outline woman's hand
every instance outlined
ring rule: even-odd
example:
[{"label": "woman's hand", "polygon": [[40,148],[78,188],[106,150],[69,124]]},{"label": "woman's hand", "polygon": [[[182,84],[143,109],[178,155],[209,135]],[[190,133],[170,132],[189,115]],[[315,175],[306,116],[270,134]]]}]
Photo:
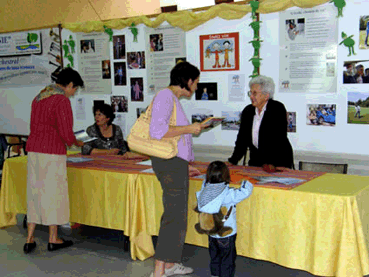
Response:
[{"label": "woman's hand", "polygon": [[189,166],[189,177],[196,176],[200,175],[201,173],[198,169],[190,165]]},{"label": "woman's hand", "polygon": [[149,159],[149,157],[147,156],[136,153],[130,152],[126,152],[123,156],[124,159]]},{"label": "woman's hand", "polygon": [[75,144],[77,147],[82,147],[84,144],[85,143],[79,140],[77,140]]},{"label": "woman's hand", "polygon": [[196,122],[197,123],[194,123],[188,126],[190,126],[190,133],[193,134],[197,135],[207,126],[200,123]]},{"label": "woman's hand", "polygon": [[120,149],[115,148],[113,149],[109,149],[108,151],[108,155],[117,155],[119,153]]}]

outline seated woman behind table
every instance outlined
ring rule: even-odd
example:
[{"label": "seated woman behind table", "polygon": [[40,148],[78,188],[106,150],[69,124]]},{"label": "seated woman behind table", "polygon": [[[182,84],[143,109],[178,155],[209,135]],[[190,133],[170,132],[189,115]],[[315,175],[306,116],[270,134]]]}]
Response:
[{"label": "seated woman behind table", "polygon": [[287,168],[294,168],[293,155],[293,150],[287,136],[287,113],[284,105],[280,102],[273,99],[275,88],[274,82],[272,78],[264,76],[257,76],[249,82],[250,91],[248,92],[251,102],[242,112],[240,128],[235,145],[234,151],[232,155],[228,160],[232,164],[236,165],[241,158],[246,155],[247,149],[250,149],[250,155],[249,166],[263,167],[267,171],[274,171],[276,167]]},{"label": "seated woman behind table", "polygon": [[98,139],[85,143],[81,150],[83,155],[123,155],[123,158],[127,159],[144,158],[149,158],[147,157],[136,153],[130,152],[125,141],[124,142],[123,133],[120,127],[112,123],[115,117],[115,115],[111,106],[106,104],[101,104],[93,107],[93,111],[95,120],[95,124],[88,127],[86,132],[90,137],[94,137]]}]

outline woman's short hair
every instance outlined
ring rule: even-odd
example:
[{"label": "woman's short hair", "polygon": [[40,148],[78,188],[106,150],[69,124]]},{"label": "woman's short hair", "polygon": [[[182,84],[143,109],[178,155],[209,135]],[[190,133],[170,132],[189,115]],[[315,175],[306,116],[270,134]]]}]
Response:
[{"label": "woman's short hair", "polygon": [[176,64],[170,73],[170,86],[180,86],[181,88],[185,88],[186,90],[190,90],[188,86],[188,82],[190,79],[194,81],[200,76],[200,72],[198,68],[188,62],[181,62]]},{"label": "woman's short hair", "polygon": [[104,103],[104,104],[95,105],[93,108],[93,113],[95,117],[96,112],[99,111],[106,116],[109,120],[107,124],[110,125],[111,125],[114,119],[115,119],[115,115],[113,109],[110,105]]},{"label": "woman's short hair", "polygon": [[224,162],[220,161],[215,161],[210,163],[207,169],[206,178],[206,183],[220,183],[224,182],[226,183],[230,183],[230,174],[229,170],[227,166]]},{"label": "woman's short hair", "polygon": [[262,91],[263,94],[265,94],[269,93],[269,99],[273,99],[275,90],[275,85],[273,79],[270,77],[260,75],[251,79],[249,83],[249,86],[251,89],[252,85],[260,85],[260,87]]},{"label": "woman's short hair", "polygon": [[57,74],[57,78],[56,83],[61,85],[64,87],[66,87],[71,82],[73,83],[73,87],[84,87],[84,83],[79,73],[71,68],[69,67],[63,69]]}]

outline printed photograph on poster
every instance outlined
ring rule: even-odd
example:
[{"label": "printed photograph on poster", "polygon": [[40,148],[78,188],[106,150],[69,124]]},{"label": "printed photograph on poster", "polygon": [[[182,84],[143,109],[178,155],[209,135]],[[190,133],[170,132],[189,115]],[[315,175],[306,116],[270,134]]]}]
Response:
[{"label": "printed photograph on poster", "polygon": [[354,84],[352,83],[358,84],[369,83],[369,60],[356,60],[354,61],[345,61],[343,65],[344,69],[343,74],[343,84]]},{"label": "printed photograph on poster", "polygon": [[145,69],[145,52],[143,51],[139,52],[127,52],[127,58],[128,68],[131,69]]},{"label": "printed photograph on poster", "polygon": [[287,126],[287,132],[294,132],[295,134],[296,130],[296,112],[287,112],[288,125]]},{"label": "printed photograph on poster", "polygon": [[111,96],[111,105],[115,113],[120,112],[128,112],[128,100],[126,96]]},{"label": "printed photograph on poster", "polygon": [[116,59],[124,59],[126,58],[125,41],[125,36],[123,35],[119,35],[117,36],[113,36],[113,58]]},{"label": "printed photograph on poster", "polygon": [[198,100],[218,100],[217,83],[198,83],[197,88],[197,89],[195,92],[195,99]]},{"label": "printed photograph on poster", "polygon": [[126,74],[126,63],[124,62],[117,62],[115,63],[114,64],[114,85],[117,86],[125,86],[127,85]]},{"label": "printed photograph on poster", "polygon": [[88,40],[81,40],[80,43],[81,50],[81,54],[94,53],[95,53],[95,41],[94,39],[90,39]]},{"label": "printed photograph on poster", "polygon": [[191,118],[192,122],[192,124],[197,122],[200,123],[202,122],[206,119],[210,117],[213,117],[213,113],[194,113],[196,114],[192,114]]},{"label": "printed photograph on poster", "polygon": [[369,93],[357,92],[348,92],[347,99],[348,99],[347,106],[347,123],[352,124],[369,124]]},{"label": "printed photograph on poster", "polygon": [[363,15],[365,16],[360,16],[359,23],[359,49],[368,49],[369,47],[369,40],[368,42],[369,36],[369,15]]},{"label": "printed photograph on poster", "polygon": [[143,102],[144,98],[143,93],[144,88],[143,85],[143,78],[141,77],[137,78],[130,78],[131,94],[131,101],[138,101]]},{"label": "printed photograph on poster", "polygon": [[225,33],[221,34],[201,35],[200,38],[200,71],[218,71],[235,70],[239,70],[239,33]]},{"label": "printed photograph on poster", "polygon": [[306,121],[307,125],[326,126],[335,126],[336,122],[336,104],[307,104],[307,106]]},{"label": "printed photograph on poster", "polygon": [[111,70],[110,65],[111,67],[110,60],[103,60],[102,63],[102,78],[105,79],[110,79],[111,77]]},{"label": "printed photograph on poster", "polygon": [[145,112],[147,108],[148,107],[144,108],[136,108],[136,109],[137,118],[139,118],[141,114]]},{"label": "printed photograph on poster", "polygon": [[233,130],[238,131],[240,127],[241,119],[241,112],[239,111],[222,111],[222,117],[224,117],[224,120],[222,121],[221,128],[223,130]]},{"label": "printed photograph on poster", "polygon": [[245,78],[245,74],[229,74],[228,77],[228,101],[233,102],[244,102],[246,97],[245,89],[245,85],[246,81]]},{"label": "printed photograph on poster", "polygon": [[126,134],[126,115],[121,113],[117,113],[115,114],[116,116],[113,122],[114,124],[119,126],[123,133],[124,134]]},{"label": "printed photograph on poster", "polygon": [[152,34],[149,36],[150,44],[150,50],[151,52],[164,51],[163,38],[163,34],[161,33],[157,34]]},{"label": "printed photograph on poster", "polygon": [[180,62],[185,62],[186,61],[186,57],[177,57],[179,58],[175,58],[175,64],[178,64]]},{"label": "printed photograph on poster", "polygon": [[305,18],[299,18],[297,19],[287,19],[286,22],[286,39],[293,41],[295,40],[296,36],[299,36],[304,37],[305,33]]}]

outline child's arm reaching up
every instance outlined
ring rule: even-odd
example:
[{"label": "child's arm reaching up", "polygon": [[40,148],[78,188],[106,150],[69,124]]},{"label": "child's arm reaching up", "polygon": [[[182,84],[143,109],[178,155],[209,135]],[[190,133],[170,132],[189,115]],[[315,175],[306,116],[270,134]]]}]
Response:
[{"label": "child's arm reaching up", "polygon": [[248,181],[243,181],[241,184],[240,188],[234,189],[236,188],[231,188],[228,193],[224,200],[223,205],[231,205],[236,204],[249,197],[252,193],[253,188],[253,184]]}]

